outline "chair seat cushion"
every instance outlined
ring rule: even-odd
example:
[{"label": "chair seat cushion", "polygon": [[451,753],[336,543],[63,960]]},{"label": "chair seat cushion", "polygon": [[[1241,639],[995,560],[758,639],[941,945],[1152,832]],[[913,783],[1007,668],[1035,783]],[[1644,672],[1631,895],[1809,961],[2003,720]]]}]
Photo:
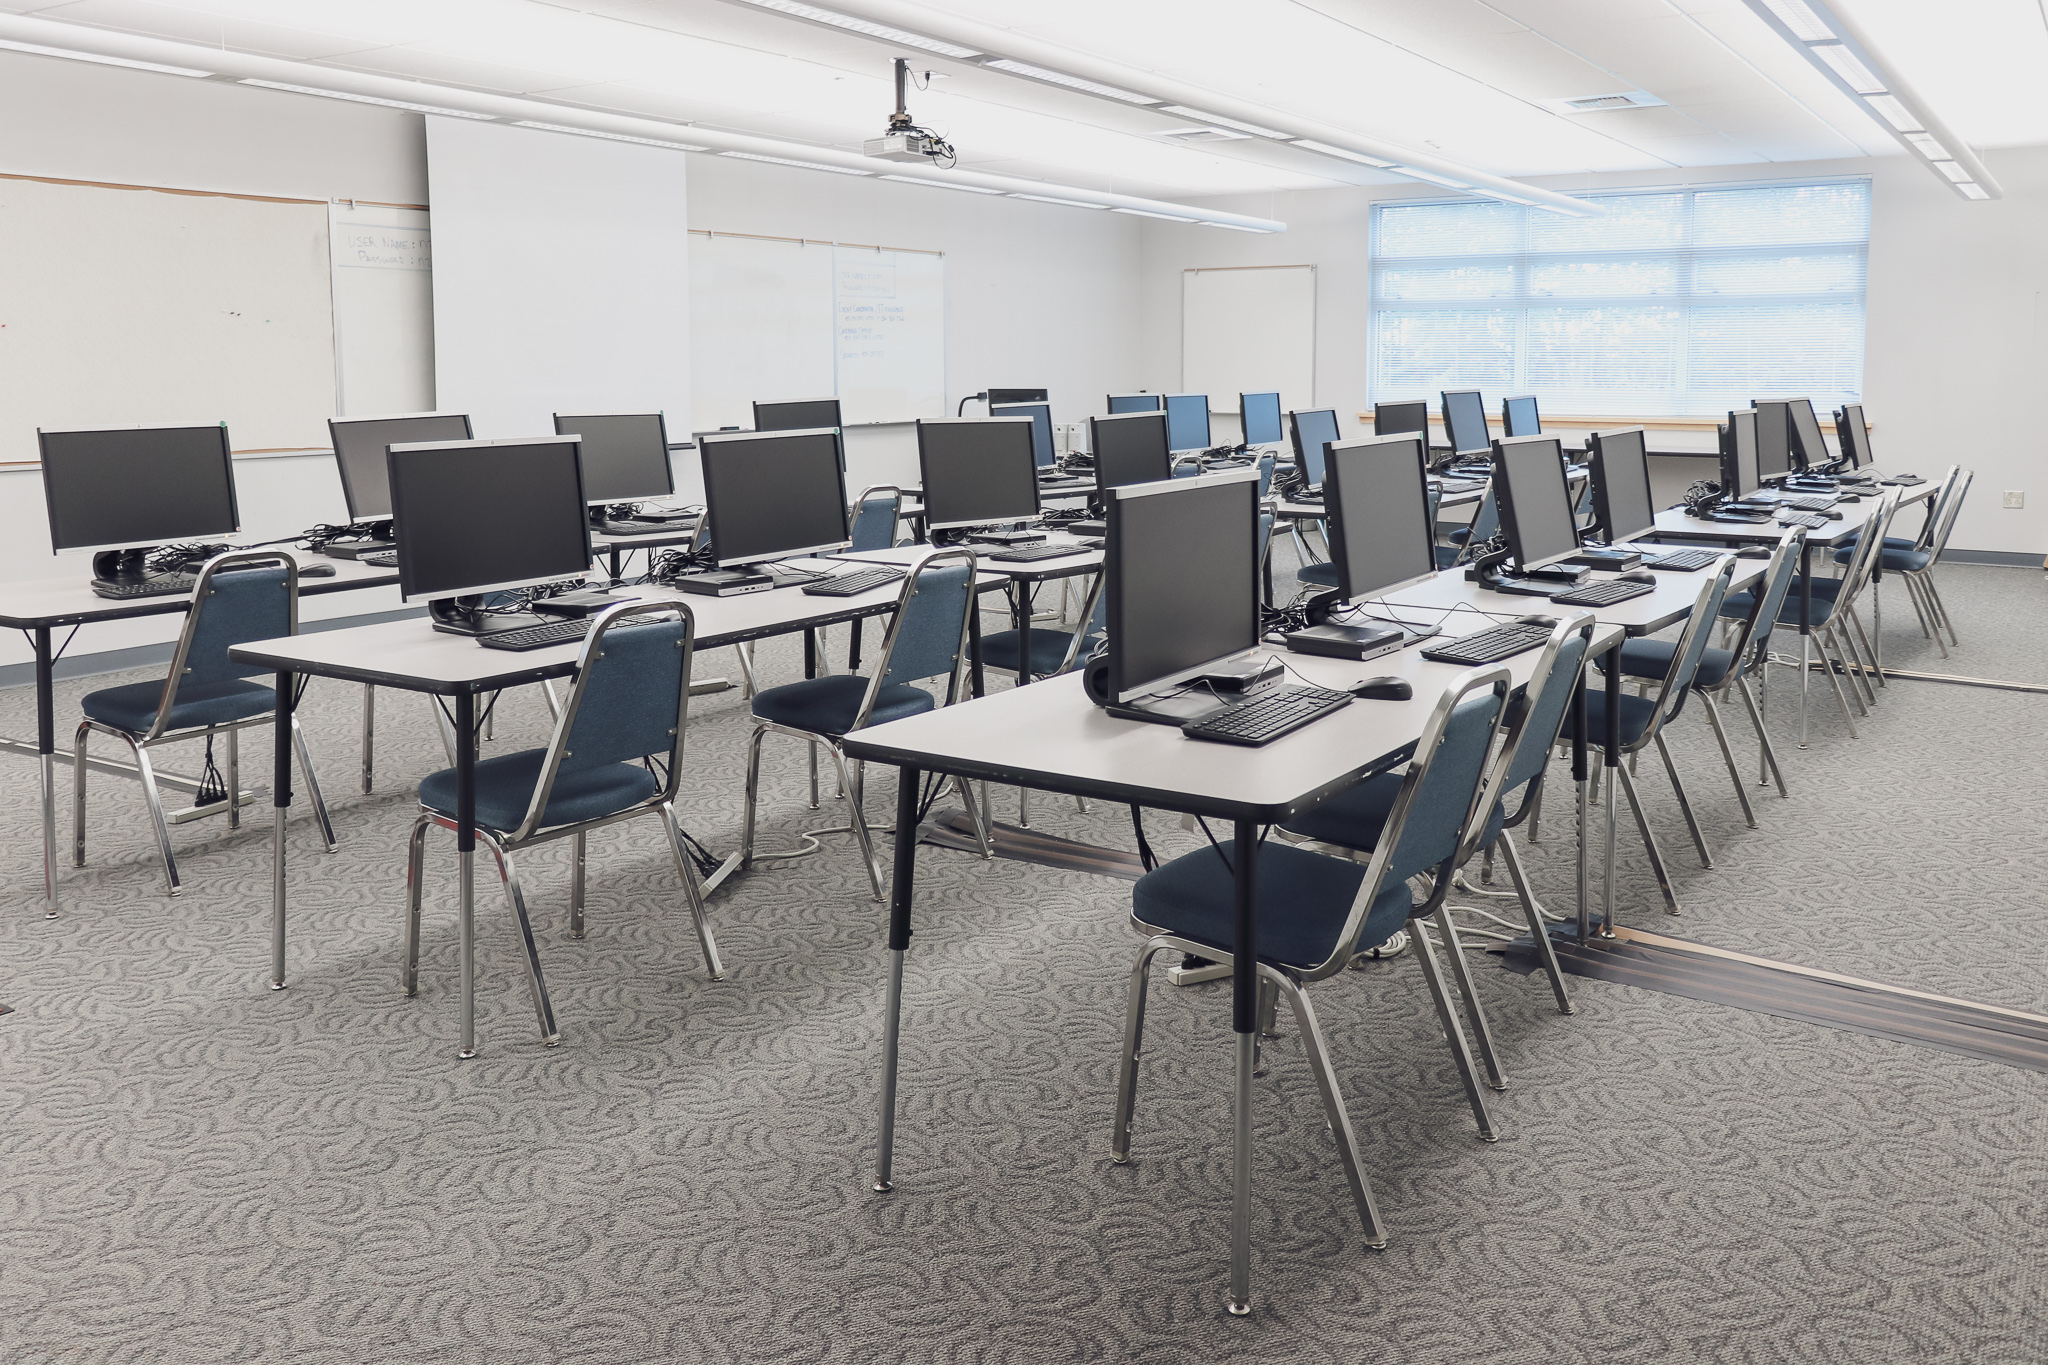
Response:
[{"label": "chair seat cushion", "polygon": [[[1631,747],[1644,736],[1655,715],[1655,699],[1622,693],[1619,700],[1620,738],[1624,748]],[[1596,747],[1604,744],[1608,709],[1608,695],[1605,688],[1588,688],[1586,693],[1588,726],[1587,742]],[[1560,738],[1570,740],[1577,738],[1572,715],[1568,710]]]},{"label": "chair seat cushion", "polygon": [[1402,774],[1390,772],[1376,775],[1353,786],[1309,812],[1282,826],[1290,833],[1331,844],[1368,852],[1376,847],[1403,781]]},{"label": "chair seat cushion", "polygon": [[[1621,671],[1627,676],[1661,680],[1668,676],[1675,661],[1677,645],[1676,640],[1637,639],[1627,641],[1620,647]],[[1725,680],[1734,664],[1734,654],[1730,650],[1708,647],[1703,652],[1695,674],[1695,685],[1708,688],[1717,687]],[[1599,662],[1604,671],[1610,656],[1601,655]]]},{"label": "chair seat cushion", "polygon": [[[231,723],[263,715],[275,709],[275,693],[270,687],[238,680],[182,686],[171,712],[167,729],[176,730]],[[87,694],[82,700],[82,711],[88,718],[139,735],[152,729],[165,687],[163,682],[144,682],[103,689]]]},{"label": "chair seat cushion", "polygon": [[[648,769],[626,762],[558,774],[541,825],[551,827],[600,819],[645,801],[659,791],[660,785]],[[543,767],[547,750],[536,748],[479,761],[476,766],[476,818],[478,826],[502,833],[516,829],[524,818]],[[421,782],[418,794],[422,805],[452,818],[457,808],[457,775],[453,767],[432,773]]]},{"label": "chair seat cushion", "polygon": [[[1268,840],[1260,844],[1255,875],[1258,958],[1268,962],[1307,969],[1330,959],[1366,870],[1362,865]],[[1138,921],[1229,953],[1235,940],[1234,879],[1216,848],[1204,847],[1158,867],[1134,884],[1133,913]],[[1382,943],[1408,920],[1413,903],[1406,882],[1396,882],[1378,896],[1352,948]]]},{"label": "chair seat cushion", "polygon": [[[1059,671],[1071,641],[1070,633],[1046,629],[1034,629],[1031,633],[1031,661],[1029,672],[1035,677],[1047,676]],[[987,666],[1015,673],[1019,671],[1019,632],[1014,629],[983,635],[981,643],[983,663]]]},{"label": "chair seat cushion", "polygon": [[[1898,572],[1922,572],[1929,566],[1933,558],[1929,550],[1915,548],[1911,542],[1888,537],[1879,555],[1883,570]],[[1837,551],[1833,560],[1838,564],[1847,564],[1853,556],[1856,547],[1852,545]]]},{"label": "chair seat cushion", "polygon": [[[755,718],[817,734],[840,736],[853,727],[870,680],[856,675],[837,675],[829,677],[808,679],[756,693],[752,709]],[[877,725],[934,709],[937,703],[931,694],[906,683],[881,688],[868,722]]]},{"label": "chair seat cushion", "polygon": [[[1842,580],[1833,578],[1814,578],[1812,589],[1812,624],[1818,626],[1826,623],[1832,616]],[[1755,609],[1755,598],[1751,592],[1727,595],[1719,612],[1720,617],[1740,620],[1747,619]],[[1800,579],[1794,577],[1778,615],[1778,624],[1797,625],[1800,619],[1801,603]]]},{"label": "chair seat cushion", "polygon": [[1336,587],[1338,582],[1337,565],[1329,562],[1322,562],[1303,565],[1296,570],[1296,577],[1299,582],[1324,587]]}]

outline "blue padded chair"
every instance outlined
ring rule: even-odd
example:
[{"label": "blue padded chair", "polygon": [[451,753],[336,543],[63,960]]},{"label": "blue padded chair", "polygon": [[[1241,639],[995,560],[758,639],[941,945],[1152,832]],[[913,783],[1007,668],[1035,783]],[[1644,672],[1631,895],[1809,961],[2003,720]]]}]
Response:
[{"label": "blue padded chair", "polygon": [[[882,876],[862,809],[862,782],[858,764],[850,773],[840,742],[849,733],[951,704],[960,694],[967,658],[966,638],[975,604],[976,561],[970,549],[934,550],[909,571],[879,660],[871,677],[846,675],[812,678],[759,692],[753,699],[754,728],[749,751],[740,869],[747,871],[756,860],[806,856],[818,850],[817,834],[852,832],[860,849],[877,902],[883,898]],[[763,853],[754,848],[762,741],[770,732],[825,745],[837,769],[841,787],[850,795],[851,815],[848,827],[803,832],[801,848]],[[986,857],[989,849],[978,806],[964,783],[955,779]],[[912,683],[944,677],[945,693],[942,701]]]},{"label": "blue padded chair", "polygon": [[[681,879],[708,974],[717,981],[723,974],[693,862],[685,855],[673,808],[681,774],[694,640],[694,616],[686,604],[667,600],[624,602],[599,615],[578,654],[576,674],[547,746],[482,759],[475,766],[475,836],[495,858],[525,959],[529,989],[544,1043],[553,1046],[559,1037],[513,852],[566,837],[573,841],[569,937],[584,936],[586,836],[593,829],[642,816],[659,819]],[[408,892],[402,984],[407,997],[416,994],[425,838],[430,827],[457,831],[457,771],[450,767],[427,776],[419,786],[419,808],[408,849]]]},{"label": "blue padded chair", "polygon": [[[1924,635],[1936,643],[1944,660],[1950,656],[1943,637],[1959,646],[1959,638],[1934,583],[1933,568],[1943,554],[1960,508],[1974,479],[1974,473],[1951,466],[1936,497],[1919,538],[1885,537],[1879,563],[1882,572],[1900,574]],[[1879,580],[1872,578],[1873,632],[1881,631],[1881,610],[1878,598]],[[1833,556],[1837,564],[1847,565],[1853,560],[1854,546],[1845,546]]]},{"label": "blue padded chair", "polygon": [[903,497],[901,488],[883,485],[864,489],[853,505],[850,521],[850,549],[854,551],[868,551],[892,548],[895,544]]},{"label": "blue padded chair", "polygon": [[[1378,847],[1367,865],[1310,851],[1275,840],[1259,840],[1254,884],[1262,996],[1270,989],[1286,997],[1295,1015],[1369,1244],[1385,1241],[1351,1126],[1305,986],[1340,972],[1362,945],[1377,944],[1412,921],[1432,916],[1462,984],[1469,981],[1457,932],[1443,908],[1458,861],[1477,832],[1484,778],[1511,684],[1508,669],[1496,666],[1460,673],[1435,703],[1384,823]],[[1157,953],[1171,949],[1228,964],[1235,944],[1235,881],[1221,847],[1203,847],[1149,871],[1133,888],[1132,925],[1145,939],[1131,973],[1112,1136],[1112,1161],[1128,1161],[1150,963]],[[1417,927],[1414,937],[1421,967],[1483,1138],[1498,1136],[1432,945]],[[1418,905],[1407,882],[1422,875],[1431,878],[1432,890]]]},{"label": "blue padded chair", "polygon": [[1258,496],[1262,500],[1269,496],[1271,485],[1277,466],[1277,457],[1269,454],[1260,457],[1257,464],[1259,472],[1259,483]]},{"label": "blue padded chair", "polygon": [[1030,660],[1020,659],[1020,632],[1013,629],[983,635],[980,643],[984,667],[1017,676],[1022,681],[1061,674],[1072,670],[1090,654],[1106,635],[1106,598],[1104,594],[1104,574],[1096,574],[1082,598],[1083,628],[1073,632],[1034,628],[1031,633]]},{"label": "blue padded chair", "polygon": [[[274,725],[276,698],[273,688],[245,680],[251,669],[228,658],[231,646],[298,633],[296,560],[274,551],[242,551],[219,555],[202,566],[166,680],[105,688],[85,695],[74,741],[74,866],[86,866],[85,817],[88,739],[94,731],[128,744],[143,787],[170,894],[179,894],[180,884],[162,801],[148,750],[165,743],[206,738],[210,767],[212,737],[224,737],[226,812],[230,829],[240,826],[238,733],[245,728]],[[328,852],[337,848],[334,832],[296,717],[291,722],[292,743]]]}]

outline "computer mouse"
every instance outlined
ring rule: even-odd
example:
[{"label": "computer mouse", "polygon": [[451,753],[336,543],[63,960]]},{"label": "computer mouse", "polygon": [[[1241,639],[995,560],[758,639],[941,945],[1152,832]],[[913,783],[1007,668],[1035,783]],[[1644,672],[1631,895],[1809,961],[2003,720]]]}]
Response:
[{"label": "computer mouse", "polygon": [[1404,678],[1392,676],[1383,676],[1360,680],[1350,685],[1347,690],[1356,697],[1380,700],[1411,700],[1413,695],[1412,685]]},{"label": "computer mouse", "polygon": [[1638,567],[1624,571],[1618,575],[1620,581],[1654,584],[1658,581],[1654,572],[1646,568]]},{"label": "computer mouse", "polygon": [[333,577],[336,573],[336,567],[332,562],[310,561],[300,562],[298,569],[298,574],[300,578],[319,577]]}]

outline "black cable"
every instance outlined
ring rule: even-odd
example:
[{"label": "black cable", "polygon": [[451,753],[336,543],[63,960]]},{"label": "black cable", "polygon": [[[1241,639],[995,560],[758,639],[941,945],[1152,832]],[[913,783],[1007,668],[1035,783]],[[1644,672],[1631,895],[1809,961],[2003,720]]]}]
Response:
[{"label": "black cable", "polygon": [[1131,813],[1137,848],[1142,867],[1148,872],[1156,870],[1158,863],[1157,857],[1147,838],[1142,821],[1142,807],[1133,802],[1129,808]]}]

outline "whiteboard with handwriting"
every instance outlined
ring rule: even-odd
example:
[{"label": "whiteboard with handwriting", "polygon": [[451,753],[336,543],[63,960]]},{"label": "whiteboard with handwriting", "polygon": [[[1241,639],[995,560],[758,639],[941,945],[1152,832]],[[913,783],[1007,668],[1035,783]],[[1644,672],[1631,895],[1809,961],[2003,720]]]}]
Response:
[{"label": "whiteboard with handwriting", "polygon": [[335,337],[336,412],[341,415],[370,415],[431,410],[435,405],[433,354],[432,258],[428,213],[423,210],[334,202],[328,208]]}]

